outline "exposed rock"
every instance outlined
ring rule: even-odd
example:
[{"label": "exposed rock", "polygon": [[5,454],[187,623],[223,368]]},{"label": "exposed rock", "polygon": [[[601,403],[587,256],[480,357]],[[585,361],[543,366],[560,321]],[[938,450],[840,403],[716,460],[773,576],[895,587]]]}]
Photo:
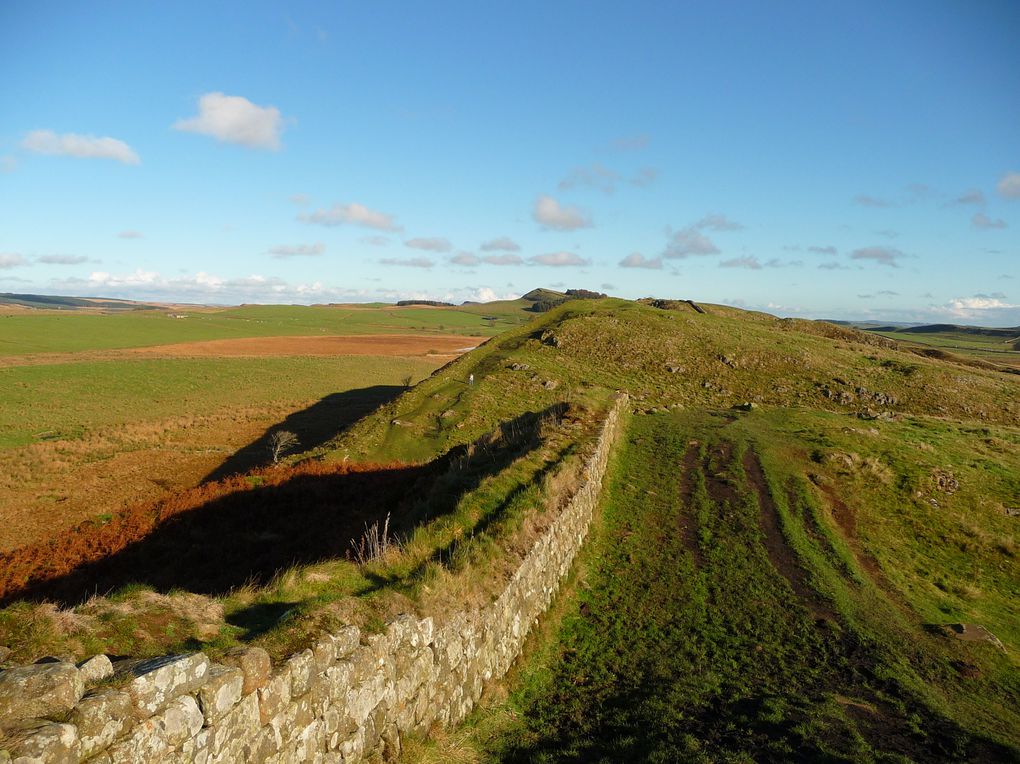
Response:
[{"label": "exposed rock", "polygon": [[227,665],[237,667],[242,671],[243,677],[242,694],[247,695],[258,689],[266,686],[271,672],[271,660],[269,655],[264,649],[257,647],[248,647],[246,648],[236,648],[227,652],[221,662]]},{"label": "exposed rock", "polygon": [[21,720],[44,717],[67,712],[79,701],[84,693],[84,681],[78,669],[71,663],[55,662],[12,668],[0,673],[0,722],[7,723]]},{"label": "exposed rock", "polygon": [[553,390],[557,388],[559,384],[559,382],[555,380],[548,380],[543,383],[543,387],[547,390]]},{"label": "exposed rock", "polygon": [[932,476],[936,489],[947,494],[952,494],[959,490],[959,482],[951,472],[937,468],[933,471]]},{"label": "exposed rock", "polygon": [[986,642],[1005,652],[1005,648],[1001,641],[990,631],[986,627],[976,624],[955,623],[948,624],[944,627],[948,633],[963,641],[976,642]]},{"label": "exposed rock", "polygon": [[758,408],[758,404],[751,402],[743,402],[732,407],[737,410],[744,411],[749,411],[754,410]]},{"label": "exposed rock", "polygon": [[16,764],[28,764],[38,762],[48,764],[77,764],[81,757],[81,747],[76,728],[71,724],[48,723],[36,728],[22,738],[12,747],[10,752]]},{"label": "exposed rock", "polygon": [[217,722],[239,702],[243,695],[244,675],[242,671],[236,667],[213,665],[209,670],[206,681],[198,691],[198,698],[199,706],[203,714],[205,726],[209,726]]},{"label": "exposed rock", "polygon": [[109,689],[98,691],[85,696],[78,704],[68,720],[76,726],[82,747],[81,754],[86,758],[99,751],[103,750],[130,729],[134,722],[134,708],[130,696],[125,692]]},{"label": "exposed rock", "polygon": [[1004,507],[1004,512],[1007,517],[1020,517],[1020,507]]},{"label": "exposed rock", "polygon": [[510,366],[511,370],[516,371],[526,371],[531,368],[529,364],[515,362]]},{"label": "exposed rock", "polygon": [[104,654],[99,654],[78,664],[78,668],[86,685],[94,684],[107,678],[114,674],[113,666],[109,658]]},{"label": "exposed rock", "polygon": [[125,673],[135,678],[125,687],[141,716],[149,716],[165,708],[178,697],[196,691],[206,679],[209,667],[209,660],[202,652],[182,655],[168,656],[142,661],[122,662],[115,667],[119,673]]}]

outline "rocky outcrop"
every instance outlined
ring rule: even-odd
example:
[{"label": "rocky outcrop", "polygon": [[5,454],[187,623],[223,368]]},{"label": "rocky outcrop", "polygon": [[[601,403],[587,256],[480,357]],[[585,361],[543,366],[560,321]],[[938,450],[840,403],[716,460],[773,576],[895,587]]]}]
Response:
[{"label": "rocky outcrop", "polygon": [[620,396],[607,416],[595,448],[584,467],[581,486],[524,558],[498,597],[486,607],[457,612],[438,621],[405,614],[390,622],[382,634],[367,634],[352,626],[319,638],[312,646],[273,668],[265,651],[254,647],[231,652],[217,665],[200,653],[113,664],[126,685],[84,690],[109,674],[107,658],[99,656],[80,665],[54,662],[11,669],[0,674],[0,722],[10,743],[0,757],[21,764],[40,762],[119,764],[123,762],[267,762],[350,762],[396,758],[404,735],[460,722],[473,707],[489,680],[504,675],[518,655],[532,626],[549,605],[585,539],[598,502],[608,457],[627,398]]}]

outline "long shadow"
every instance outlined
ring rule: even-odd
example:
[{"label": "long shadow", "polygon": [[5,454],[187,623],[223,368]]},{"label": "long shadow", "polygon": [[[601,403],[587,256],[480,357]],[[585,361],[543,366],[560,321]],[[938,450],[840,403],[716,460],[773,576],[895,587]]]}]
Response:
[{"label": "long shadow", "polygon": [[455,448],[428,464],[346,469],[340,466],[315,463],[296,468],[291,476],[267,486],[249,487],[238,477],[224,484],[231,489],[191,508],[174,508],[168,502],[155,510],[164,520],[151,528],[139,524],[136,538],[124,538],[113,553],[97,558],[95,550],[110,542],[103,527],[82,526],[36,548],[29,547],[0,556],[0,571],[7,575],[17,570],[20,586],[5,585],[1,605],[16,600],[46,600],[64,606],[76,605],[94,594],[104,594],[130,583],[141,583],[163,593],[178,589],[217,596],[244,584],[263,585],[289,566],[347,557],[353,539],[360,537],[366,526],[392,515],[391,527],[403,532],[453,510],[461,496],[538,444],[543,416],[563,410],[556,406],[544,412],[528,413],[502,425],[502,435]]},{"label": "long shadow", "polygon": [[290,414],[282,421],[268,428],[260,437],[237,451],[202,479],[202,483],[217,481],[232,475],[244,473],[271,462],[269,443],[273,434],[279,431],[289,431],[297,436],[299,450],[306,451],[324,444],[362,417],[381,405],[393,399],[405,389],[401,386],[378,385],[370,387],[330,394],[307,408]]}]

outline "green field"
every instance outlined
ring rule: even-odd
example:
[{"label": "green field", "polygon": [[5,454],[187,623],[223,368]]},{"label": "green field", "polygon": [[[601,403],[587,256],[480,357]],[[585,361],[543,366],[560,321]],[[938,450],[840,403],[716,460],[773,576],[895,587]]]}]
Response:
[{"label": "green field", "polygon": [[219,339],[280,336],[444,333],[489,336],[526,321],[530,316],[522,311],[527,302],[513,301],[505,303],[454,308],[334,306],[245,306],[220,310],[173,310],[187,318],[173,318],[164,311],[127,311],[111,313],[53,312],[0,315],[0,356],[48,352],[77,352],[89,350],[105,350]]},{"label": "green field", "polygon": [[921,332],[889,332],[881,331],[876,333],[894,340],[912,345],[935,348],[981,359],[996,363],[1016,366],[1020,364],[1020,331],[1010,336],[1000,336],[972,331],[962,327],[955,331]]},{"label": "green field", "polygon": [[234,407],[256,408],[264,405],[317,400],[333,393],[382,385],[398,386],[408,374],[415,382],[430,373],[437,363],[423,358],[343,356],[334,358],[307,357],[225,358],[115,360],[6,367],[0,369],[0,450],[14,448],[43,440],[74,440],[101,429],[182,416],[203,416]]}]

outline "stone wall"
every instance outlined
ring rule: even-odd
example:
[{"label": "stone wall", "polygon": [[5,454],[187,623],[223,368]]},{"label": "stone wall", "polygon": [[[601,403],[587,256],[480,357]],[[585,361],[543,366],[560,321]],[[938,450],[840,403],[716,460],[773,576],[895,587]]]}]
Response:
[{"label": "stone wall", "polygon": [[[13,743],[0,754],[0,762],[95,762],[101,764],[180,762],[349,762],[396,759],[402,734],[425,733],[434,725],[453,725],[468,715],[489,679],[504,675],[519,654],[529,630],[549,604],[585,539],[598,502],[607,460],[627,398],[621,394],[608,413],[594,451],[585,464],[581,486],[523,560],[498,598],[486,607],[454,614],[440,622],[408,615],[395,618],[381,634],[362,633],[354,626],[320,637],[311,648],[295,654],[274,669],[265,650],[247,647],[231,653],[218,665],[200,653],[113,664],[103,655],[77,665],[56,662],[13,668],[0,674],[0,719]],[[104,688],[102,682],[116,673],[129,680]]]}]

